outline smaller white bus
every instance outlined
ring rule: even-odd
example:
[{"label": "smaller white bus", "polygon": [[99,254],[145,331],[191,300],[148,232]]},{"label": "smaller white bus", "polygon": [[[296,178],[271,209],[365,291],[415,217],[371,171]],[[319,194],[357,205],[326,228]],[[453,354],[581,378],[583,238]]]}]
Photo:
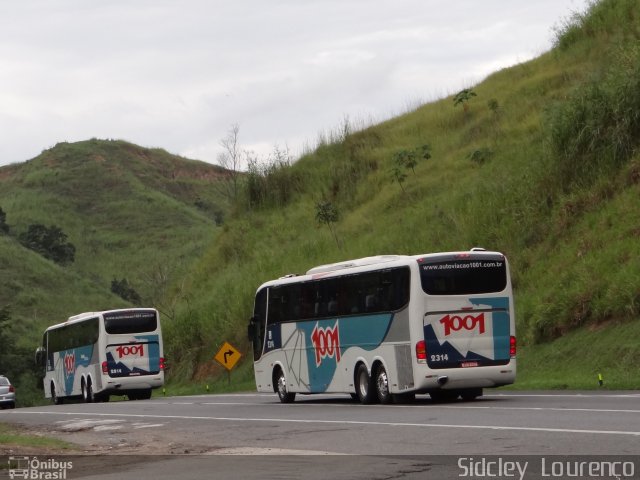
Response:
[{"label": "smaller white bus", "polygon": [[134,308],[85,313],[70,317],[66,322],[51,326],[44,332],[42,344],[36,351],[36,361],[43,370],[43,385],[46,398],[51,398],[54,404],[61,404],[65,398],[77,397],[87,402],[108,401],[111,394],[126,395],[130,400],[151,398],[152,390],[164,385],[164,358],[161,328],[157,310],[149,308]]}]

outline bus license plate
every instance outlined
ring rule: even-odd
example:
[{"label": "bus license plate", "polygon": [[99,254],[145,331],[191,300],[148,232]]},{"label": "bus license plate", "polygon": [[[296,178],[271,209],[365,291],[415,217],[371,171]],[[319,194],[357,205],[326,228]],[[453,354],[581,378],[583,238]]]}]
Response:
[{"label": "bus license plate", "polygon": [[462,368],[477,367],[479,366],[479,363],[476,361],[469,361],[465,362],[462,362],[461,365]]}]

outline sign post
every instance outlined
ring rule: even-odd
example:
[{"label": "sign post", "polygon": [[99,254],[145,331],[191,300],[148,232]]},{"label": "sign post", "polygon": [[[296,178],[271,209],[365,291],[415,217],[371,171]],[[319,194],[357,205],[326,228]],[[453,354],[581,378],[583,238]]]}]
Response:
[{"label": "sign post", "polygon": [[227,369],[228,375],[228,382],[230,385],[231,379],[231,371],[235,366],[241,356],[240,352],[237,349],[227,342],[224,343],[214,358],[220,365]]}]

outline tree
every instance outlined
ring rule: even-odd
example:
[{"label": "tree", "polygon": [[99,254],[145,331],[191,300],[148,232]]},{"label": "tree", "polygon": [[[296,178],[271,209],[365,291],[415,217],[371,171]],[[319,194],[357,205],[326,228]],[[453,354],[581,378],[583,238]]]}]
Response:
[{"label": "tree", "polygon": [[322,224],[326,224],[330,231],[335,241],[338,248],[340,249],[340,244],[336,233],[333,224],[337,221],[339,217],[338,212],[334,205],[330,201],[322,200],[316,204],[316,218],[317,222]]},{"label": "tree", "polygon": [[111,291],[125,300],[133,304],[141,304],[141,298],[139,294],[135,291],[126,278],[120,279],[122,280],[113,279],[111,283]]},{"label": "tree", "polygon": [[392,172],[393,180],[398,182],[404,194],[405,191],[406,192],[403,186],[403,182],[407,179],[407,175],[397,166],[393,168]]},{"label": "tree", "polygon": [[428,144],[424,144],[416,150],[419,157],[420,158],[424,160],[428,160],[432,158],[431,151],[431,146]]},{"label": "tree", "polygon": [[404,193],[405,191],[403,184],[407,177],[403,170],[404,169],[411,169],[415,177],[416,174],[415,169],[419,160],[427,160],[431,158],[430,147],[427,143],[412,150],[401,150],[395,153],[393,157],[395,165],[392,170],[392,181],[397,181]]},{"label": "tree", "polygon": [[0,310],[0,374],[7,375],[15,384],[15,379],[13,376],[13,368],[15,363],[10,354],[15,353],[15,343],[14,339],[10,334],[11,330],[11,320],[9,308],[8,306],[2,306]]},{"label": "tree", "polygon": [[394,159],[397,167],[401,167],[410,168],[415,176],[415,166],[417,165],[417,161],[415,151],[402,150],[394,153]]},{"label": "tree", "polygon": [[68,236],[58,227],[54,225],[47,227],[41,224],[33,224],[28,227],[26,232],[20,235],[19,240],[22,245],[61,265],[66,265],[74,262],[75,258],[75,246],[71,243],[66,241]]},{"label": "tree", "polygon": [[9,232],[9,227],[6,222],[6,214],[0,206],[0,234],[8,234]]},{"label": "tree", "polygon": [[227,179],[223,193],[229,198],[229,200],[235,202],[238,197],[239,185],[242,165],[244,160],[249,156],[248,152],[241,148],[239,141],[239,124],[233,124],[227,134],[227,136],[220,141],[220,145],[223,147],[224,151],[218,154],[217,159],[217,163],[222,167],[227,170]]},{"label": "tree", "polygon": [[470,160],[479,165],[483,164],[491,158],[494,152],[489,148],[483,147],[484,148],[477,149],[471,152],[468,157]]},{"label": "tree", "polygon": [[468,103],[470,99],[478,95],[471,88],[467,88],[462,90],[455,95],[453,99],[454,107],[458,105],[462,104],[464,113],[467,114],[469,107]]},{"label": "tree", "polygon": [[33,360],[31,347],[22,346],[17,343],[18,334],[16,334],[15,321],[11,316],[10,306],[4,306],[0,308],[0,374],[5,375],[10,378],[11,382],[21,393],[17,401],[23,405],[28,405],[31,401],[35,388],[38,370]]},{"label": "tree", "polygon": [[493,114],[497,116],[500,108],[499,103],[495,98],[491,98],[487,103],[488,108],[493,112]]}]

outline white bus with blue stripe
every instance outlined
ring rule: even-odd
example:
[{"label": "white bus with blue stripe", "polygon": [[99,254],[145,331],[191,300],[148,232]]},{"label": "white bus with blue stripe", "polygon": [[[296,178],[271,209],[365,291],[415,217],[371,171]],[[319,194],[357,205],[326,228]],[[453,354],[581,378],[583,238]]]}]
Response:
[{"label": "white bus with blue stripe", "polygon": [[130,400],[151,398],[152,390],[164,385],[164,360],[162,336],[158,310],[147,308],[133,308],[85,313],[70,317],[66,322],[51,326],[44,332],[42,345],[36,352],[36,361],[43,369],[43,381],[45,396],[57,404],[62,403],[65,398],[80,398],[86,402],[107,401],[111,395],[126,395]]},{"label": "white bus with blue stripe", "polygon": [[512,384],[516,375],[516,345],[513,295],[507,259],[502,253],[473,249],[465,252],[449,252],[411,256],[391,255],[371,257],[311,268],[305,275],[291,275],[265,283],[257,289],[253,316],[247,329],[253,348],[255,378],[258,392],[276,392],[283,403],[293,402],[296,394],[331,393],[347,393],[365,403],[412,399],[417,394],[429,393],[435,401],[470,400],[482,395],[483,389]]}]

